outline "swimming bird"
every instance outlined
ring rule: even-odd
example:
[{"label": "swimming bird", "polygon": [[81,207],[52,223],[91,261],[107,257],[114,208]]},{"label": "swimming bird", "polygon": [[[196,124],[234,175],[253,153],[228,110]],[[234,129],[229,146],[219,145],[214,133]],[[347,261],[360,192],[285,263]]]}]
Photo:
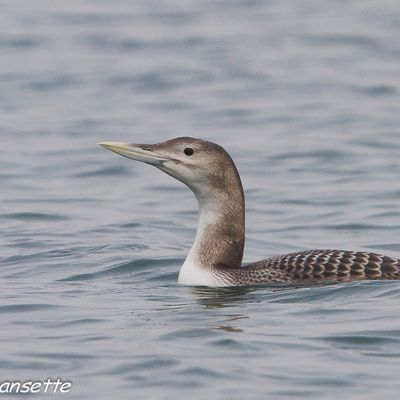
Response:
[{"label": "swimming bird", "polygon": [[194,242],[180,270],[178,282],[185,285],[219,287],[228,286],[243,286],[270,283],[303,283],[319,281],[341,281],[367,279],[375,280],[382,279],[400,279],[400,260],[395,258],[368,252],[340,250],[308,250],[272,257],[242,266],[245,237],[245,202],[243,189],[239,173],[232,159],[225,149],[217,144],[208,141],[186,137],[180,137],[156,144],[130,144],[122,142],[101,142],[100,145],[125,157],[152,165],[187,185],[193,192],[199,204],[199,221]]}]

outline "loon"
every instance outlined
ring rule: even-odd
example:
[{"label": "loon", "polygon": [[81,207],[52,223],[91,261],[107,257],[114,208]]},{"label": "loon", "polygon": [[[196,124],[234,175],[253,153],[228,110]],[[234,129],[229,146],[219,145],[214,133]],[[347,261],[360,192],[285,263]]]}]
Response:
[{"label": "loon", "polygon": [[239,173],[232,159],[225,149],[217,144],[208,141],[186,137],[180,137],[156,144],[130,144],[122,142],[99,142],[101,146],[125,157],[152,165],[185,184],[192,190],[199,204],[199,217],[195,240],[180,270],[178,282],[184,285],[218,287],[278,283],[294,284],[321,281],[336,281],[400,279],[400,259],[369,252],[340,250],[308,250],[272,257],[242,266],[245,236],[245,202],[243,189]]}]

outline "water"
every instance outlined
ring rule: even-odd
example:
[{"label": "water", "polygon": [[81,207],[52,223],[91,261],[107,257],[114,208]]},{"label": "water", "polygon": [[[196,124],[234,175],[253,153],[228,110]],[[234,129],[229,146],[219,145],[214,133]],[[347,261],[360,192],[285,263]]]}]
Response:
[{"label": "water", "polygon": [[254,261],[272,255],[309,248],[339,248],[374,251],[400,257],[400,73],[400,13],[397,1],[384,0],[323,2],[319,1],[102,1],[76,0],[67,2],[6,0],[1,3],[0,68],[0,246],[1,381],[56,378],[74,382],[67,399],[172,399],[266,399],[312,398],[319,399],[398,399],[400,369],[400,284],[396,282],[361,282],[315,287],[270,287],[218,289],[180,287],[176,284],[178,271],[190,247],[195,231],[197,212],[193,196],[184,186],[153,168],[118,157],[94,144],[99,141],[157,142],[184,134],[216,141],[228,149],[242,174],[247,200],[247,237],[245,261]]}]

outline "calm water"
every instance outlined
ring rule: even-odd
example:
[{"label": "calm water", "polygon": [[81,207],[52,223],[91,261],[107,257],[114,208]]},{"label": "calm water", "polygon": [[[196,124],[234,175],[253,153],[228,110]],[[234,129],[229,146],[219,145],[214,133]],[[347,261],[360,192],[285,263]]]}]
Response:
[{"label": "calm water", "polygon": [[252,261],[272,255],[309,248],[338,248],[375,251],[400,257],[400,8],[397,0],[345,1],[134,1],[41,1],[5,0],[1,2],[0,67],[0,325],[0,380],[60,378],[74,382],[68,399],[301,399],[397,399],[400,387],[400,282],[361,282],[320,287],[268,287],[217,289],[180,287],[176,284],[178,271],[190,247],[196,228],[197,208],[192,194],[181,184],[153,168],[118,157],[95,145],[99,141],[157,142],[184,134],[216,141],[228,149],[241,172],[247,198],[247,237],[245,261]]}]

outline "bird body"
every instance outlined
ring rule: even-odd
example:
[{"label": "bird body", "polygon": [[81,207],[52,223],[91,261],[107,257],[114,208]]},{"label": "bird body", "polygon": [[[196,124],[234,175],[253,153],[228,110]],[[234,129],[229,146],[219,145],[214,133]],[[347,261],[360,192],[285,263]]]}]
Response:
[{"label": "bird body", "polygon": [[99,144],[108,149],[126,157],[152,165],[187,185],[197,198],[199,206],[199,220],[195,240],[180,271],[178,283],[189,285],[221,287],[226,286],[241,286],[270,283],[300,283],[320,281],[339,281],[369,279],[400,279],[400,260],[375,253],[340,250],[309,250],[273,257],[246,265],[242,265],[245,237],[245,200],[240,176],[232,159],[222,147],[212,142],[186,137],[182,137],[155,144],[130,144],[119,142],[103,142]]}]

